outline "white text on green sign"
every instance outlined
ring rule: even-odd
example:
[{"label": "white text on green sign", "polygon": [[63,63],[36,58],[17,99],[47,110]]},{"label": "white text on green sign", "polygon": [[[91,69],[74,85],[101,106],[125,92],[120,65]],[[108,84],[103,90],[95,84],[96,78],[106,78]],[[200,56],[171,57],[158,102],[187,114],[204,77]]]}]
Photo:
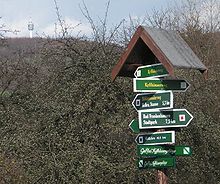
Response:
[{"label": "white text on green sign", "polygon": [[141,169],[145,169],[162,168],[175,167],[175,158],[171,157],[166,157],[164,158],[152,158],[142,159],[138,159],[138,168]]},{"label": "white text on green sign", "polygon": [[187,146],[181,146],[163,145],[137,145],[137,152],[138,156],[143,157],[160,156],[190,156],[192,153],[191,147]]},{"label": "white text on green sign", "polygon": [[143,134],[139,134],[136,138],[135,140],[138,144],[143,145],[155,145],[170,144],[174,144],[175,142],[175,132],[173,131],[165,131],[161,132],[156,132]]},{"label": "white text on green sign", "polygon": [[163,128],[182,127],[186,127],[190,123],[193,118],[193,116],[185,109],[170,109],[168,110],[144,110],[138,111],[138,115],[139,127],[141,129]]},{"label": "white text on green sign", "polygon": [[157,109],[168,109],[173,108],[173,95],[172,91],[159,91],[159,92],[143,94],[137,94],[134,99],[132,103],[133,107],[138,111],[138,110]]},{"label": "white text on green sign", "polygon": [[150,65],[142,66],[138,67],[135,72],[134,75],[137,78],[152,77],[161,77],[168,76],[169,74],[162,64],[152,64],[154,65]]},{"label": "white text on green sign", "polygon": [[189,87],[190,86],[188,82],[184,80],[174,79],[168,79],[150,78],[151,79],[145,78],[134,78],[133,81],[133,91],[136,92],[155,92],[161,90],[170,90],[180,92],[185,92]]}]

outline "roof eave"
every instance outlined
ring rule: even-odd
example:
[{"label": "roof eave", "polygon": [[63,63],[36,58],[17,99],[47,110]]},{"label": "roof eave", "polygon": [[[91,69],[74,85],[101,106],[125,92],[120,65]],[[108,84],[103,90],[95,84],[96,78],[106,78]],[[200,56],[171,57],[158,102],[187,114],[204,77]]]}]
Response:
[{"label": "roof eave", "polygon": [[118,75],[128,57],[136,43],[144,29],[143,28],[142,26],[139,26],[137,30],[131,39],[126,49],[122,55],[121,56],[118,63],[116,64],[112,70],[111,75],[112,82],[113,81],[114,81]]}]

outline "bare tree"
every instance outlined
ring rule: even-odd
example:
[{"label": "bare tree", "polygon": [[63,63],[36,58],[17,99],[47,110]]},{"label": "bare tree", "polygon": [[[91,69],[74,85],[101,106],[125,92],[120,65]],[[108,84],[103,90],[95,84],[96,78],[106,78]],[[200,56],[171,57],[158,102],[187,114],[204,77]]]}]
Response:
[{"label": "bare tree", "polygon": [[103,50],[103,52],[107,57],[107,52],[105,49],[107,45],[111,45],[111,43],[113,47],[115,43],[116,44],[119,42],[116,40],[117,34],[119,29],[123,23],[123,20],[111,28],[109,30],[108,20],[108,16],[110,4],[110,1],[107,2],[106,7],[105,13],[103,18],[100,18],[99,16],[99,21],[97,22],[96,23],[90,14],[88,8],[83,0],[83,4],[82,7],[80,6],[81,11],[84,16],[88,21],[89,22],[92,29],[93,34],[92,35],[92,41],[94,41],[94,43],[98,43],[99,47]]},{"label": "bare tree", "polygon": [[[7,27],[5,23],[1,23],[0,26],[0,39],[1,39],[5,38],[5,34],[7,33],[11,33],[16,34],[20,31],[16,30],[13,30]],[[3,17],[0,17],[0,21],[2,18]]]}]

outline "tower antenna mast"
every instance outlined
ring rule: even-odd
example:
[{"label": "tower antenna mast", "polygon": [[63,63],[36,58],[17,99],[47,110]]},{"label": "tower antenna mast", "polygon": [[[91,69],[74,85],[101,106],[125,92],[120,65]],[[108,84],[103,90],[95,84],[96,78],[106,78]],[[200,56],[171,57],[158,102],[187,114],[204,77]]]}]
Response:
[{"label": "tower antenna mast", "polygon": [[34,25],[32,21],[31,22],[31,18],[30,21],[28,23],[29,37],[32,38],[33,36]]}]

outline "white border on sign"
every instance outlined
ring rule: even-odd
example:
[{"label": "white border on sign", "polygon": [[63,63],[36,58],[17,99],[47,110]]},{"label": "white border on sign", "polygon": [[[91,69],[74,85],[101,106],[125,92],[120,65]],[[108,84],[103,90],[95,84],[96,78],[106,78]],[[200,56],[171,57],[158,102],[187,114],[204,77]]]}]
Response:
[{"label": "white border on sign", "polygon": [[[162,128],[170,128],[174,127],[172,128],[177,127],[187,127],[192,120],[193,118],[192,114],[187,110],[185,109],[169,109],[169,110],[167,109],[163,110],[153,109],[151,110],[142,110],[138,111],[138,115],[139,129],[147,129]],[[142,118],[141,113],[144,112],[152,112],[152,113],[156,112],[160,112],[163,111],[184,111],[191,117],[189,121],[188,121],[186,125],[171,125],[159,126],[155,126],[143,127],[141,121],[142,123]]]},{"label": "white border on sign", "polygon": [[[151,133],[139,134],[138,135],[135,139],[135,142],[139,145],[158,145],[171,144],[175,144],[175,131],[165,131],[161,132],[155,132]],[[139,137],[140,136],[150,135],[161,134],[161,133],[168,134],[166,133],[171,134],[171,142],[165,142],[151,143],[143,144],[139,144],[137,140]]]},{"label": "white border on sign", "polygon": [[[142,66],[139,66],[134,73],[135,78],[141,78],[137,76],[138,69],[139,70],[143,68],[148,68],[160,65],[163,66],[163,64],[159,63],[155,64]],[[164,66],[165,69],[168,73],[167,74],[159,75],[158,75],[147,77],[145,78],[149,78],[162,77],[169,76],[169,73]]]},{"label": "white border on sign", "polygon": [[133,98],[132,104],[136,111],[141,111],[137,109],[135,105],[135,100],[136,100],[138,96],[147,95],[157,94],[170,93],[170,106],[168,107],[164,107],[154,108],[156,107],[147,109],[145,110],[159,109],[157,110],[162,109],[172,109],[173,107],[173,92],[171,90],[167,90],[167,91],[165,90],[163,91],[159,91],[152,93],[154,92],[150,93],[145,93],[137,94],[134,99]]},{"label": "white border on sign", "polygon": [[[162,80],[164,79],[154,78],[133,78],[133,92],[150,92],[165,91],[169,91],[171,90],[163,90],[165,89],[159,90],[158,89],[152,90],[145,90],[147,89],[141,90],[137,90],[136,87],[137,80]],[[173,90],[171,91],[177,92],[186,92],[190,86],[190,84],[184,79],[166,79],[169,80],[184,80],[186,84],[187,82],[188,86],[185,90],[180,90],[182,89],[178,90]],[[164,80],[166,80],[165,78]]]}]

